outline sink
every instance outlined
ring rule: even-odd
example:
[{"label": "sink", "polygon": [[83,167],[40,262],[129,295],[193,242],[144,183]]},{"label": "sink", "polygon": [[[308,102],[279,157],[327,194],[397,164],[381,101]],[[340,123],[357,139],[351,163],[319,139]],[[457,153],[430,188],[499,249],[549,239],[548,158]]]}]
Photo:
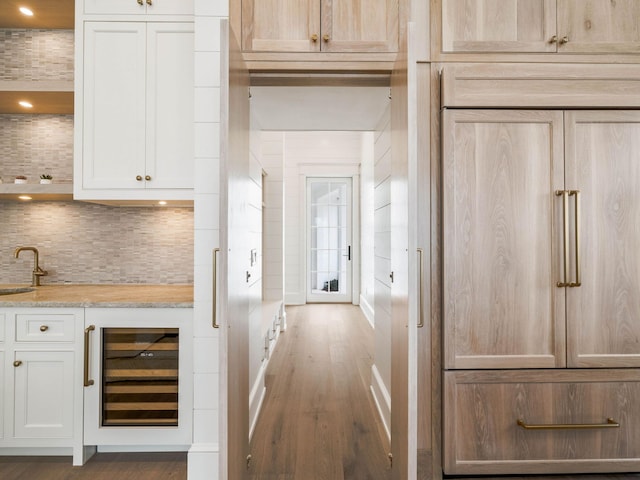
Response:
[{"label": "sink", "polygon": [[9,295],[22,293],[26,293],[34,291],[36,289],[29,287],[19,287],[15,288],[0,288],[0,296],[5,295]]}]

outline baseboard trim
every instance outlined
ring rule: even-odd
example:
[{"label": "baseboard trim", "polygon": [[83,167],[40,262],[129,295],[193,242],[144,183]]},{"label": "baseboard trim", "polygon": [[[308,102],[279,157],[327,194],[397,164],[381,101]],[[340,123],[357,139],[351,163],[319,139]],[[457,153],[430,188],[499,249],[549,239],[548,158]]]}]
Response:
[{"label": "baseboard trim", "polygon": [[377,368],[374,363],[371,369],[372,375],[371,381],[372,383],[370,388],[379,414],[389,441],[391,440],[390,427],[391,401],[389,393]]},{"label": "baseboard trim", "polygon": [[364,297],[360,294],[360,300],[359,305],[362,312],[372,328],[375,328],[374,315],[374,310]]}]

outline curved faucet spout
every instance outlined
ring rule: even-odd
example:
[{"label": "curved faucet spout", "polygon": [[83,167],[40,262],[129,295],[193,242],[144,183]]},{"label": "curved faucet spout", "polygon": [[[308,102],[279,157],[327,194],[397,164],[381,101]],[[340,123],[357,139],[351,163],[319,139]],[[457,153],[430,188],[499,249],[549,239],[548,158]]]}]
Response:
[{"label": "curved faucet spout", "polygon": [[39,252],[37,248],[29,246],[25,246],[23,247],[17,247],[14,253],[15,258],[19,258],[20,252],[25,251],[32,251],[34,254],[34,268],[32,274],[32,286],[40,286],[40,277],[47,275],[48,272],[42,269],[39,265]]}]

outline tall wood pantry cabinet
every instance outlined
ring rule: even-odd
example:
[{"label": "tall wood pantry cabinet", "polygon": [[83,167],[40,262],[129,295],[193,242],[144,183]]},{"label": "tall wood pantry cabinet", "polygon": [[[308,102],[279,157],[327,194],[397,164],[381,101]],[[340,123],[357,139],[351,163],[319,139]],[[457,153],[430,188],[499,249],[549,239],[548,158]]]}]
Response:
[{"label": "tall wood pantry cabinet", "polygon": [[244,51],[265,52],[391,52],[397,51],[398,41],[398,0],[301,0],[294,2],[283,0],[242,0],[242,47]]},{"label": "tall wood pantry cabinet", "polygon": [[640,229],[640,161],[640,111],[445,109],[443,115],[443,168],[444,450],[444,473],[455,474],[554,473],[640,471],[640,347]]}]

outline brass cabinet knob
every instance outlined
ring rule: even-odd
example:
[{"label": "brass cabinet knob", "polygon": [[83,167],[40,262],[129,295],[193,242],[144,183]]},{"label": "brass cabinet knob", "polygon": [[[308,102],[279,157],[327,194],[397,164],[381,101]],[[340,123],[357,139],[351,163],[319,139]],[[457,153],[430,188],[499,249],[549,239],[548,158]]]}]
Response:
[{"label": "brass cabinet knob", "polygon": [[41,325],[40,327],[40,331],[42,332],[46,332],[47,331],[49,327],[46,325]]},{"label": "brass cabinet knob", "polygon": [[138,181],[142,181],[142,176],[138,175],[136,177],[137,182]]},{"label": "brass cabinet knob", "polygon": [[323,41],[325,42],[329,42],[330,38],[331,37],[327,34],[324,34],[323,37]]},{"label": "brass cabinet knob", "polygon": [[18,367],[22,365],[22,361],[20,360],[15,360],[13,363],[14,368],[15,367]]},{"label": "brass cabinet knob", "polygon": [[146,0],[147,5],[152,6],[152,0]]},{"label": "brass cabinet knob", "polygon": [[562,45],[565,44],[569,42],[569,37],[565,35],[562,39],[561,38],[559,43]]},{"label": "brass cabinet knob", "polygon": [[139,5],[143,5],[143,0],[137,0],[137,2]]},{"label": "brass cabinet knob", "polygon": [[316,34],[312,34],[311,37],[311,41],[315,43],[318,39],[318,35]]},{"label": "brass cabinet knob", "polygon": [[146,181],[150,181],[151,180],[151,176],[150,175],[146,175],[145,178]]},{"label": "brass cabinet knob", "polygon": [[557,35],[553,35],[549,41],[550,44],[556,44],[558,42],[558,38]]}]

